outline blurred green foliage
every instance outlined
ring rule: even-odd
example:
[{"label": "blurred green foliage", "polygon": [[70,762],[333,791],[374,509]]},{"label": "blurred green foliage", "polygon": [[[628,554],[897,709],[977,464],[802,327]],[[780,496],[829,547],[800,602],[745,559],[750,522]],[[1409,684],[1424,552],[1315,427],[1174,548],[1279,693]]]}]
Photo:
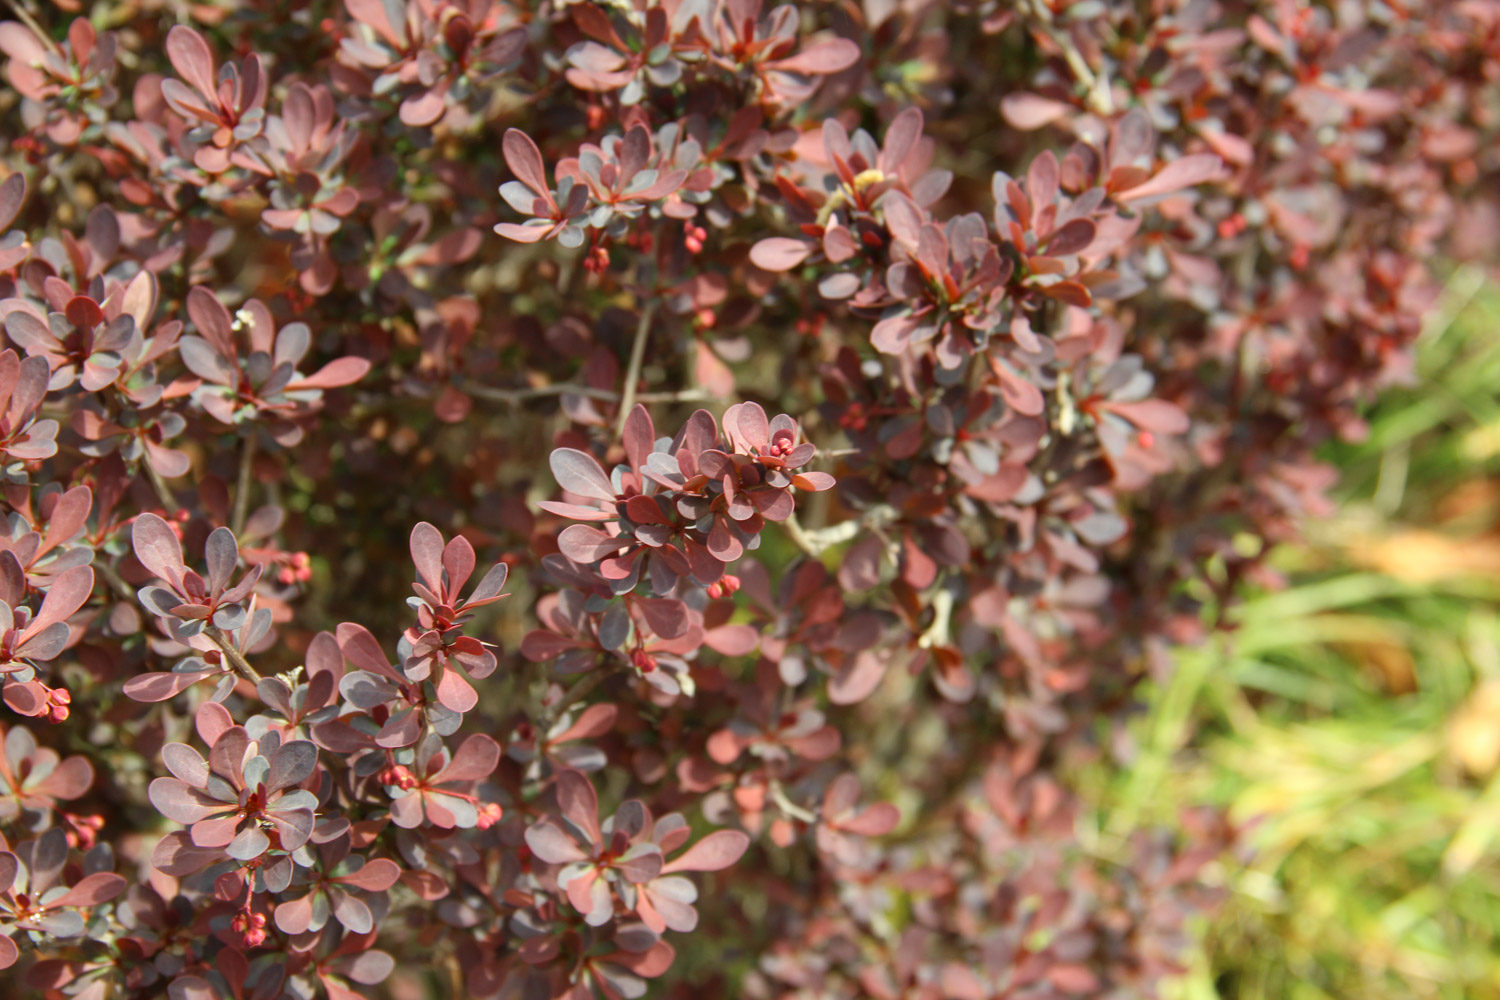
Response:
[{"label": "blurred green foliage", "polygon": [[1098,827],[1106,841],[1201,803],[1224,807],[1243,827],[1248,859],[1219,869],[1228,894],[1174,993],[1181,1000],[1290,1000],[1500,997],[1500,289],[1475,270],[1459,270],[1422,336],[1416,385],[1390,391],[1370,414],[1368,440],[1329,453],[1342,472],[1338,512],[1310,529],[1307,543],[1272,555],[1288,586],[1252,595],[1234,614],[1235,630],[1202,648],[1179,650],[1172,681],[1151,691],[1149,709],[1133,728],[1124,766],[1084,779],[1099,802]]}]

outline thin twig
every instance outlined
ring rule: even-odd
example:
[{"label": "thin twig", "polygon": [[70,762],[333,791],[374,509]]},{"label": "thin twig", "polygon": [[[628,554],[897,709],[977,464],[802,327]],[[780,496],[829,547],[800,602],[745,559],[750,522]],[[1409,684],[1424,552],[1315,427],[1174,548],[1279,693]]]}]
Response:
[{"label": "thin twig", "polygon": [[895,508],[883,504],[871,508],[858,518],[848,520],[826,527],[810,530],[802,527],[798,521],[795,512],[782,523],[791,539],[806,554],[816,557],[830,547],[853,539],[863,527],[875,531],[899,519],[900,514]]},{"label": "thin twig", "polygon": [[[220,630],[210,623],[206,623],[204,631],[225,655],[240,676],[254,685],[261,679],[258,674]],[[137,596],[120,576],[113,566],[103,562],[95,564],[94,568],[110,587],[125,601],[135,601]]]},{"label": "thin twig", "polygon": [[253,431],[242,440],[234,505],[230,527],[237,537],[242,533],[248,515],[250,491],[258,439]]},{"label": "thin twig", "polygon": [[1438,340],[1453,326],[1454,322],[1469,306],[1486,284],[1486,277],[1482,268],[1468,263],[1459,267],[1449,278],[1437,308],[1430,313],[1423,325],[1418,340],[1429,343]]},{"label": "thin twig", "polygon": [[1113,102],[1106,76],[1102,72],[1097,75],[1087,62],[1065,29],[1059,29],[1053,21],[1052,12],[1044,0],[1032,0],[1028,5],[1034,17],[1034,26],[1061,50],[1063,57],[1078,80],[1085,88],[1087,101],[1092,109],[1102,115],[1111,115],[1114,111]]},{"label": "thin twig", "polygon": [[941,586],[934,594],[932,604],[934,614],[933,621],[918,637],[918,646],[924,649],[946,644],[950,637],[951,618],[955,596],[947,586]]},{"label": "thin twig", "polygon": [[810,825],[816,825],[820,819],[816,814],[792,802],[779,780],[773,780],[770,784],[768,790],[773,801],[782,811],[793,818]]},{"label": "thin twig", "polygon": [[92,565],[95,570],[116,593],[123,600],[133,603],[136,599],[137,595],[109,563],[99,562]]},{"label": "thin twig", "polygon": [[147,477],[164,509],[170,515],[175,515],[179,507],[169,488],[158,472],[149,461],[143,461],[142,466],[145,470]]},{"label": "thin twig", "polygon": [[623,435],[625,424],[637,398],[636,388],[640,377],[651,323],[654,317],[657,302],[653,300],[646,303],[642,311],[636,331],[624,384],[624,389],[619,409],[616,430],[616,437]]},{"label": "thin twig", "polygon": [[219,647],[236,671],[253,685],[257,685],[261,679],[259,675],[223,632],[216,626],[210,623],[205,623],[204,633]]},{"label": "thin twig", "polygon": [[782,523],[783,528],[791,539],[803,553],[814,558],[818,557],[821,551],[800,523],[794,510]]},{"label": "thin twig", "polygon": [[[574,395],[610,402],[618,401],[623,398],[622,394],[614,390],[593,388],[572,383],[561,383],[544,386],[511,389],[468,384],[459,386],[464,392],[479,399],[510,404],[517,404],[531,400],[566,395]],[[686,389],[676,391],[645,393],[638,393],[634,398],[636,402],[676,402],[705,401],[715,397],[703,389]]]},{"label": "thin twig", "polygon": [[562,301],[568,301],[571,297],[575,279],[579,269],[580,255],[574,254],[563,257],[558,274],[558,291]]},{"label": "thin twig", "polygon": [[551,707],[549,721],[545,729],[549,729],[563,714],[566,710],[590,693],[606,679],[609,673],[605,668],[596,668],[594,672],[568,689],[564,695],[557,704]]},{"label": "thin twig", "polygon": [[61,53],[61,48],[51,37],[16,0],[8,0],[8,5],[13,11],[21,22],[33,32],[41,43],[54,52]]}]

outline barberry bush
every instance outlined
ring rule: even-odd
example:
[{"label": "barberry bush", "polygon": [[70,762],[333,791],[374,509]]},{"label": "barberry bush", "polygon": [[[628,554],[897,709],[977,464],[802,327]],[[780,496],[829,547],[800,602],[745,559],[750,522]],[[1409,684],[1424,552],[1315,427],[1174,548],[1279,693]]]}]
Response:
[{"label": "barberry bush", "polygon": [[14,0],[0,29],[0,325],[0,680],[0,963],[6,995],[209,1000],[418,995],[573,1000],[647,995],[951,1000],[1152,995],[1171,974],[1237,832],[1212,811],[1112,840],[1068,781],[1078,763],[1132,760],[1124,727],[1141,681],[1170,673],[1173,647],[1210,637],[1243,582],[1271,583],[1262,555],[1326,502],[1322,443],[1361,436],[1360,405],[1403,378],[1443,258],[1493,249],[1500,96],[1500,5],[1490,0],[976,0],[849,0],[764,6],[761,0],[244,0],[197,4]]}]

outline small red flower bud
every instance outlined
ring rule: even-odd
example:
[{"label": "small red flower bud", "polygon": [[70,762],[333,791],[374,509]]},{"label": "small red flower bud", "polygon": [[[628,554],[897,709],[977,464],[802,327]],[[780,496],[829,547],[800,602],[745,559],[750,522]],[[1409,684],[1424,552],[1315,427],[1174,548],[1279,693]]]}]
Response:
[{"label": "small red flower bud", "polygon": [[47,152],[45,145],[33,135],[28,134],[17,138],[13,143],[13,148],[24,153],[29,163],[33,165],[39,164]]},{"label": "small red flower bud", "polygon": [[1236,212],[1219,222],[1217,228],[1219,236],[1224,239],[1230,239],[1240,234],[1248,228],[1248,224],[1243,214]]},{"label": "small red flower bud", "polygon": [[589,250],[585,257],[584,264],[585,269],[591,273],[600,274],[607,270],[610,264],[610,255],[607,249],[598,245]]},{"label": "small red flower bud", "polygon": [[377,773],[377,778],[383,785],[408,790],[416,786],[417,781],[406,766],[398,764],[391,764]]},{"label": "small red flower bud", "polygon": [[479,829],[486,830],[498,823],[504,813],[502,807],[496,803],[484,803],[478,807],[478,818],[477,825]]},{"label": "small red flower bud", "polygon": [[66,720],[70,715],[71,693],[65,688],[53,688],[46,691],[47,705],[46,718],[53,723],[60,723]]},{"label": "small red flower bud", "polygon": [[845,411],[839,418],[840,426],[847,430],[864,430],[868,424],[868,417],[862,403],[854,402],[849,404]]},{"label": "small red flower bud", "polygon": [[71,829],[67,830],[66,837],[70,846],[80,850],[88,850],[97,844],[98,834],[103,828],[103,817],[97,814],[80,816],[64,813],[63,818]]},{"label": "small red flower bud", "polygon": [[245,947],[257,947],[266,941],[267,934],[264,928],[267,920],[263,914],[254,914],[248,911],[239,911],[231,921],[231,930],[240,935]]}]

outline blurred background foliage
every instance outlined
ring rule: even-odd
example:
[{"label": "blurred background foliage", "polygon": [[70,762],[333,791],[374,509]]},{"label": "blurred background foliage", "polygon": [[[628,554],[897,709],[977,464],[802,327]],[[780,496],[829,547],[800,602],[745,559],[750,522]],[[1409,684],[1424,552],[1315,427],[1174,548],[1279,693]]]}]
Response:
[{"label": "blurred background foliage", "polygon": [[1500,286],[1475,269],[1452,273],[1442,306],[1428,322],[1420,346],[1417,384],[1388,392],[1370,414],[1367,440],[1328,453],[1342,475],[1336,513],[1309,527],[1305,543],[1272,554],[1286,586],[1253,593],[1233,614],[1234,629],[1212,645],[1176,651],[1178,671],[1150,693],[1148,708],[1125,735],[1123,760],[1080,778],[1096,803],[1100,841],[1118,843],[1136,829],[1205,803],[1226,809],[1244,831],[1245,857],[1221,868],[1226,903],[1202,932],[1189,972],[1173,989],[1177,1000],[1290,1000],[1500,997]]}]

